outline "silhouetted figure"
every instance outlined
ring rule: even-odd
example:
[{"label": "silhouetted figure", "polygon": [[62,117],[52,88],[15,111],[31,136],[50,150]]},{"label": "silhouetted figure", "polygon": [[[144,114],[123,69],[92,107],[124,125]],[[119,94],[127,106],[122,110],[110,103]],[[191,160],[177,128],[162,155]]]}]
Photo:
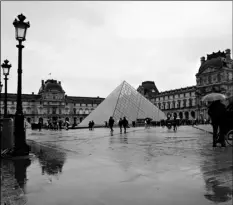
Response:
[{"label": "silhouetted figure", "polygon": [[177,119],[175,118],[177,118],[175,114],[173,121],[173,130],[176,131],[177,129]]},{"label": "silhouetted figure", "polygon": [[120,128],[120,133],[122,133],[122,129],[123,123],[122,118],[120,118],[118,124]]},{"label": "silhouetted figure", "polygon": [[[222,104],[219,100],[217,101],[212,102],[210,106],[209,105],[208,113],[211,119],[213,130],[213,147],[216,147],[216,145],[218,142],[222,144],[220,145],[223,147],[227,146],[225,144],[225,140],[224,138],[225,132],[224,117],[226,113],[226,108],[224,104]],[[217,139],[218,130],[219,128],[219,135],[220,133],[219,140],[220,141],[215,140]]]},{"label": "silhouetted figure", "polygon": [[93,120],[91,122],[91,130],[95,129],[94,128],[94,126],[95,124]]},{"label": "silhouetted figure", "polygon": [[150,128],[151,119],[147,118],[146,120],[147,128]]},{"label": "silhouetted figure", "polygon": [[88,126],[89,126],[89,130],[91,130],[92,124],[92,122],[90,120]]},{"label": "silhouetted figure", "polygon": [[69,123],[70,125],[69,121],[67,121],[65,122],[66,126],[66,130],[70,129],[69,128]]},{"label": "silhouetted figure", "polygon": [[63,120],[59,119],[59,128],[61,131],[62,127],[62,121]]},{"label": "silhouetted figure", "polygon": [[134,127],[136,127],[136,124],[134,120],[132,123],[133,128]]},{"label": "silhouetted figure", "polygon": [[113,131],[113,126],[115,121],[114,120],[112,117],[113,116],[111,116],[108,123],[112,133]]},{"label": "silhouetted figure", "polygon": [[38,124],[39,131],[41,131],[42,127],[42,123],[40,121]]},{"label": "silhouetted figure", "polygon": [[125,116],[122,121],[122,124],[124,128],[124,133],[126,133],[126,129],[128,126],[128,121]]}]

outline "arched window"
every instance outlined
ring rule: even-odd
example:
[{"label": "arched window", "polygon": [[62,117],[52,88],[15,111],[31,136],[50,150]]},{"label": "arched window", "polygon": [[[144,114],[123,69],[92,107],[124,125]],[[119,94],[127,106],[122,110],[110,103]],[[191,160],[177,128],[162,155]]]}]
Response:
[{"label": "arched window", "polygon": [[83,114],[83,109],[81,107],[79,110],[79,114]]}]

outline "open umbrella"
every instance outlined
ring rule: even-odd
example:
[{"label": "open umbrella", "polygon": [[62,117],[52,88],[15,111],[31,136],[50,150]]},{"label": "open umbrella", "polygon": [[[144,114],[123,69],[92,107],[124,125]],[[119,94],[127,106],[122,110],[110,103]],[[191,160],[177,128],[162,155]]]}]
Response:
[{"label": "open umbrella", "polygon": [[210,102],[220,100],[225,100],[226,98],[227,97],[223,94],[219,93],[212,93],[205,95],[202,99],[202,101]]}]

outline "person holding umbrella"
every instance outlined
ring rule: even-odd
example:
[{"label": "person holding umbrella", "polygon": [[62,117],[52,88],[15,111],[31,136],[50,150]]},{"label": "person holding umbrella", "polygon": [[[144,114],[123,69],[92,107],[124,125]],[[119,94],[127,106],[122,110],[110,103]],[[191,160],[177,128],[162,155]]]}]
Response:
[{"label": "person holding umbrella", "polygon": [[[208,115],[209,115],[211,119],[211,123],[213,128],[213,147],[217,147],[216,146],[217,143],[221,143],[221,146],[224,147],[226,146],[225,141],[225,137],[224,139],[225,133],[225,121],[226,109],[225,105],[220,101],[223,100],[226,98],[223,94],[217,93],[212,93],[203,97],[203,101],[207,101],[212,103],[210,105],[208,108]],[[219,138],[218,142],[217,139],[218,129],[220,134]]]}]

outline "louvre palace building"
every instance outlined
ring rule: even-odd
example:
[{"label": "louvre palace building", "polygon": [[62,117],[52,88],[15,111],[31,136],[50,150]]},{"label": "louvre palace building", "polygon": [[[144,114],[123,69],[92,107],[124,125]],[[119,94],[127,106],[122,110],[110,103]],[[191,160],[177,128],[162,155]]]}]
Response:
[{"label": "louvre palace building", "polygon": [[202,97],[207,94],[212,92],[216,92],[224,94],[228,97],[228,102],[232,101],[233,95],[233,61],[231,57],[231,53],[230,49],[226,49],[225,52],[217,51],[219,52],[207,55],[207,58],[203,57],[200,58],[200,66],[196,75],[196,85],[191,86],[182,88],[174,89],[162,92],[159,92],[154,82],[152,81],[146,81],[141,83],[143,84],[139,86],[137,90],[159,108],[164,111],[166,115],[175,116],[175,115],[181,119],[189,119],[208,120],[209,118],[206,104],[201,101]]},{"label": "louvre palace building", "polygon": [[[49,120],[55,121],[59,119],[68,121],[72,124],[77,124],[80,122],[91,112],[102,102],[104,98],[94,97],[81,97],[69,96],[65,95],[65,92],[62,87],[61,82],[53,79],[49,79],[45,81],[42,79],[40,88],[38,94],[22,94],[22,100],[23,112],[26,120],[30,123],[36,123],[40,122],[45,123]],[[8,93],[7,100],[8,116],[13,117],[16,111],[17,94]],[[3,115],[4,109],[4,92],[1,96],[1,115]]]},{"label": "louvre palace building", "polygon": [[[224,94],[232,100],[233,96],[233,62],[230,49],[226,49],[225,52],[221,52],[221,51],[207,55],[207,58],[201,57],[200,66],[196,75],[196,85],[160,92],[153,81],[149,81],[143,82],[136,90],[143,95],[167,115],[173,116],[175,115],[181,119],[197,119],[201,120],[208,119],[207,108],[205,104],[201,100],[202,97],[207,94],[213,92],[219,92]],[[64,121],[67,120],[72,124],[78,124],[98,106],[104,99],[99,97],[83,97],[67,96],[63,89],[60,81],[49,79],[45,81],[41,80],[41,85],[37,94],[22,94],[22,98],[23,112],[26,120],[30,123],[35,123],[39,122],[46,123],[50,119],[55,121],[59,119]],[[16,106],[17,94],[8,93],[7,103],[8,115],[9,117],[13,117],[16,111]],[[4,93],[1,93],[1,103],[0,109],[2,117],[4,110]]]}]

